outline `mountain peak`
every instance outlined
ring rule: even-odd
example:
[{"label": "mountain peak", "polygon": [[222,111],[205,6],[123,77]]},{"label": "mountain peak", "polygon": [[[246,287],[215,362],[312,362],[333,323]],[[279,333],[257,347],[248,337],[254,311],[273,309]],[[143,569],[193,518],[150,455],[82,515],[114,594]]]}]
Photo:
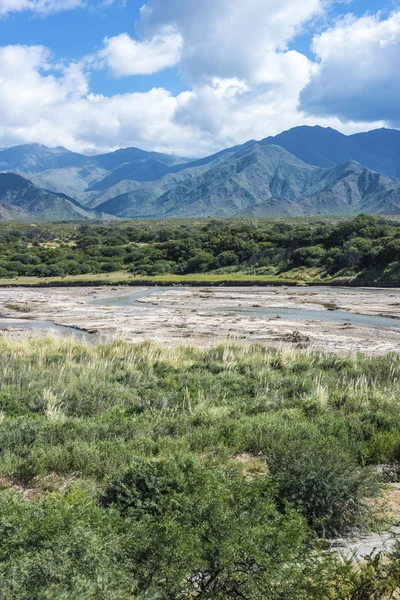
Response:
[{"label": "mountain peak", "polygon": [[395,178],[400,178],[400,131],[386,128],[347,136],[331,128],[325,128],[318,126],[299,126],[284,132],[274,137],[266,138],[259,143],[265,145],[279,145],[283,147],[290,153],[307,163],[320,167],[329,168],[344,162],[351,160],[359,163],[370,169]]},{"label": "mountain peak", "polygon": [[[277,215],[281,209],[283,214],[338,214],[361,209],[365,190],[369,193],[368,211],[396,211],[398,195],[400,207],[400,183],[392,179],[400,176],[400,131],[383,128],[363,133],[347,136],[329,127],[303,125],[257,142],[252,140],[201,159],[187,162],[174,156],[157,152],[149,152],[133,147],[122,148],[110,153],[94,156],[87,156],[71,152],[62,146],[51,148],[36,143],[0,150],[0,171],[16,173],[8,182],[14,189],[29,186],[46,194],[53,194],[54,207],[62,201],[75,205],[72,213],[84,210],[80,203],[120,217],[229,216],[253,213],[253,206],[259,206],[254,212]],[[385,199],[390,196],[391,204]]]}]

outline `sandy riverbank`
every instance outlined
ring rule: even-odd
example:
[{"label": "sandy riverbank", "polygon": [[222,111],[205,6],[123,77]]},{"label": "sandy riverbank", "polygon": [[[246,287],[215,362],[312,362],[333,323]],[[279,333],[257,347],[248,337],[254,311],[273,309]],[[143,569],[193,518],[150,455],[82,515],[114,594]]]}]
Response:
[{"label": "sandy riverbank", "polygon": [[[400,329],[397,321],[400,317],[400,290],[390,289],[316,288],[220,288],[205,289],[191,288],[156,289],[150,290],[151,295],[134,300],[132,296],[140,291],[124,288],[0,289],[0,313],[3,317],[43,321],[80,328],[109,336],[122,336],[134,342],[149,340],[175,344],[187,344],[205,346],[228,340],[243,343],[257,342],[275,346],[285,343],[298,347],[310,347],[339,353],[357,351],[372,354],[381,354],[391,351],[400,351]],[[359,326],[350,323],[351,315],[390,316],[384,327]],[[315,311],[331,319],[338,315],[338,321],[313,318]],[[288,310],[302,313],[299,317],[280,313]],[[349,322],[343,317],[341,313],[349,314]],[[43,335],[43,331],[37,330],[34,335]]]}]

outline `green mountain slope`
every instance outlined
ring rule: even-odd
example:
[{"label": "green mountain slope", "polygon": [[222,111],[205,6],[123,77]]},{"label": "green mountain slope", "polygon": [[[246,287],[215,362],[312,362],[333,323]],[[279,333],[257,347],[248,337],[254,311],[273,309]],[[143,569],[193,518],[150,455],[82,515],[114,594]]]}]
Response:
[{"label": "green mountain slope", "polygon": [[354,162],[348,162],[331,169],[323,169],[306,164],[280,147],[254,144],[203,173],[191,177],[160,194],[160,184],[156,181],[156,187],[147,186],[111,199],[95,208],[124,218],[147,217],[225,217],[256,214],[260,216],[339,214],[354,214],[362,211],[397,214],[400,201],[400,182],[371,171]]},{"label": "green mountain slope", "polygon": [[62,147],[48,148],[39,144],[28,144],[0,150],[0,172],[13,172],[31,180],[36,185],[56,192],[65,193],[78,199],[84,203],[93,193],[97,193],[126,180],[152,181],[166,174],[172,169],[187,164],[185,160],[171,155],[154,152],[148,152],[135,148],[128,148],[105,154],[94,156],[87,156],[72,152]]},{"label": "green mountain slope", "polygon": [[40,144],[25,144],[0,150],[0,171],[19,171],[31,174],[41,173],[50,169],[56,169],[70,167],[82,167],[91,163],[90,158],[80,154],[69,151],[63,147],[49,148]]},{"label": "green mountain slope", "polygon": [[216,154],[190,162],[175,156],[154,152],[149,152],[134,148],[127,148],[96,156],[86,156],[71,152],[63,148],[47,148],[38,144],[18,146],[0,151],[0,171],[14,172],[31,181],[37,186],[59,193],[64,193],[75,198],[85,205],[92,208],[112,197],[135,190],[149,182],[160,181],[160,192],[168,190],[171,184],[191,178],[195,174],[203,173],[212,167],[223,162],[234,154],[255,143],[250,141],[245,144],[222,150]]},{"label": "green mountain slope", "polygon": [[332,167],[347,161],[356,161],[368,168],[395,178],[400,178],[400,131],[391,129],[380,129],[347,136],[331,128],[300,126],[284,132],[276,136],[266,138],[259,143],[263,145],[278,145],[284,148],[289,152],[307,163],[326,168]]},{"label": "green mountain slope", "polygon": [[[73,210],[57,201],[54,215],[44,206],[17,207],[29,215],[32,209],[52,218],[74,218],[76,211],[85,219],[91,210],[124,218],[256,215],[326,215],[354,214],[361,211],[379,214],[397,214],[399,210],[399,183],[383,173],[400,176],[400,131],[383,129],[347,136],[329,128],[315,127],[296,127],[277,136],[226,149],[213,155],[189,162],[176,156],[130,148],[96,156],[86,156],[69,151],[62,147],[50,148],[37,144],[18,146],[0,151],[0,171],[14,173],[29,181],[44,193],[66,194],[69,201],[73,198],[78,202]],[[3,201],[2,219],[16,211],[16,202]]]},{"label": "green mountain slope", "polygon": [[77,201],[63,194],[59,194],[42,189],[37,187],[27,180],[13,173],[0,173],[0,220],[7,220],[36,219],[61,220],[75,220],[92,219],[97,217],[97,215],[81,206]]}]

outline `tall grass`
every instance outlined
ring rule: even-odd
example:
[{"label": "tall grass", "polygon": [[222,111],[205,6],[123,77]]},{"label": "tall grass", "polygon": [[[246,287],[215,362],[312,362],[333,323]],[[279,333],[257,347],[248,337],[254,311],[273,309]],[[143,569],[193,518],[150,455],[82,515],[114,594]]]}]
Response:
[{"label": "tall grass", "polygon": [[[0,405],[2,420],[1,434],[7,459],[0,457],[0,475],[34,475],[54,469],[67,474],[72,470],[102,478],[113,468],[128,459],[129,452],[142,447],[143,439],[152,453],[167,441],[182,444],[200,453],[221,447],[221,453],[268,449],[268,441],[262,432],[268,430],[272,423],[293,424],[294,434],[299,426],[325,437],[334,437],[362,466],[399,460],[400,456],[400,381],[397,375],[400,364],[399,355],[373,358],[356,355],[340,358],[319,352],[294,350],[284,347],[277,350],[256,345],[248,346],[222,345],[206,350],[183,347],[173,349],[150,343],[135,346],[123,341],[95,346],[55,337],[41,340],[26,337],[19,340],[0,336]],[[75,458],[84,445],[86,457],[109,444],[111,449],[106,459],[90,461]]]},{"label": "tall grass", "polygon": [[[159,344],[134,345],[122,340],[94,346],[68,338],[16,339],[3,334],[0,338],[0,540],[0,574],[5,582],[0,598],[209,598],[242,597],[231,592],[247,568],[243,589],[250,590],[246,597],[280,598],[253,591],[272,585],[266,573],[275,573],[285,598],[322,599],[321,592],[309,590],[310,579],[324,589],[340,576],[329,577],[320,565],[328,558],[305,551],[311,538],[341,534],[368,523],[369,498],[379,493],[378,465],[397,465],[400,459],[400,355],[369,358],[358,354],[340,357],[310,350],[272,349],[259,345],[220,345],[204,350],[188,347],[168,348]],[[214,591],[207,597],[198,594],[199,573],[207,585],[212,567],[217,569]],[[299,578],[301,585],[282,574],[286,563]],[[311,576],[297,572],[302,563],[312,565]],[[16,500],[15,486],[26,495]],[[246,566],[238,559],[246,555]]]}]

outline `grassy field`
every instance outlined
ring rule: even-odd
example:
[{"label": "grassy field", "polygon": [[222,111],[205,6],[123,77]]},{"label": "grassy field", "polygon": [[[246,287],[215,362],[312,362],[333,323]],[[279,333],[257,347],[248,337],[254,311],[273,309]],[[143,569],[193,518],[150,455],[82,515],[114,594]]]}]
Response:
[{"label": "grassy field", "polygon": [[227,275],[209,274],[187,275],[176,275],[148,276],[144,277],[138,276],[133,276],[125,272],[115,272],[107,274],[91,274],[60,277],[18,277],[11,279],[0,279],[0,287],[59,286],[65,286],[69,284],[82,286],[89,285],[129,285],[133,286],[146,285],[180,285],[201,285],[205,284],[214,285],[283,285],[296,285],[301,284],[304,280],[299,279],[271,276],[237,274]]},{"label": "grassy field", "polygon": [[0,279],[0,286],[23,286],[54,285],[65,285],[69,283],[74,283],[82,285],[86,284],[90,285],[94,283],[101,282],[115,284],[115,282],[126,283],[130,281],[134,278],[127,273],[119,271],[117,272],[106,274],[95,274],[73,275],[62,277],[26,277],[22,276],[11,279],[4,278]]},{"label": "grassy field", "polygon": [[6,600],[184,599],[311,600],[382,600],[400,597],[400,552],[356,566],[323,549],[323,538],[370,528],[386,482],[400,476],[400,355],[368,358],[359,355],[340,357],[308,351],[274,350],[259,346],[222,346],[206,350],[187,348],[170,349],[150,344],[134,346],[122,341],[94,346],[55,338],[37,340],[0,337],[0,598]]}]

